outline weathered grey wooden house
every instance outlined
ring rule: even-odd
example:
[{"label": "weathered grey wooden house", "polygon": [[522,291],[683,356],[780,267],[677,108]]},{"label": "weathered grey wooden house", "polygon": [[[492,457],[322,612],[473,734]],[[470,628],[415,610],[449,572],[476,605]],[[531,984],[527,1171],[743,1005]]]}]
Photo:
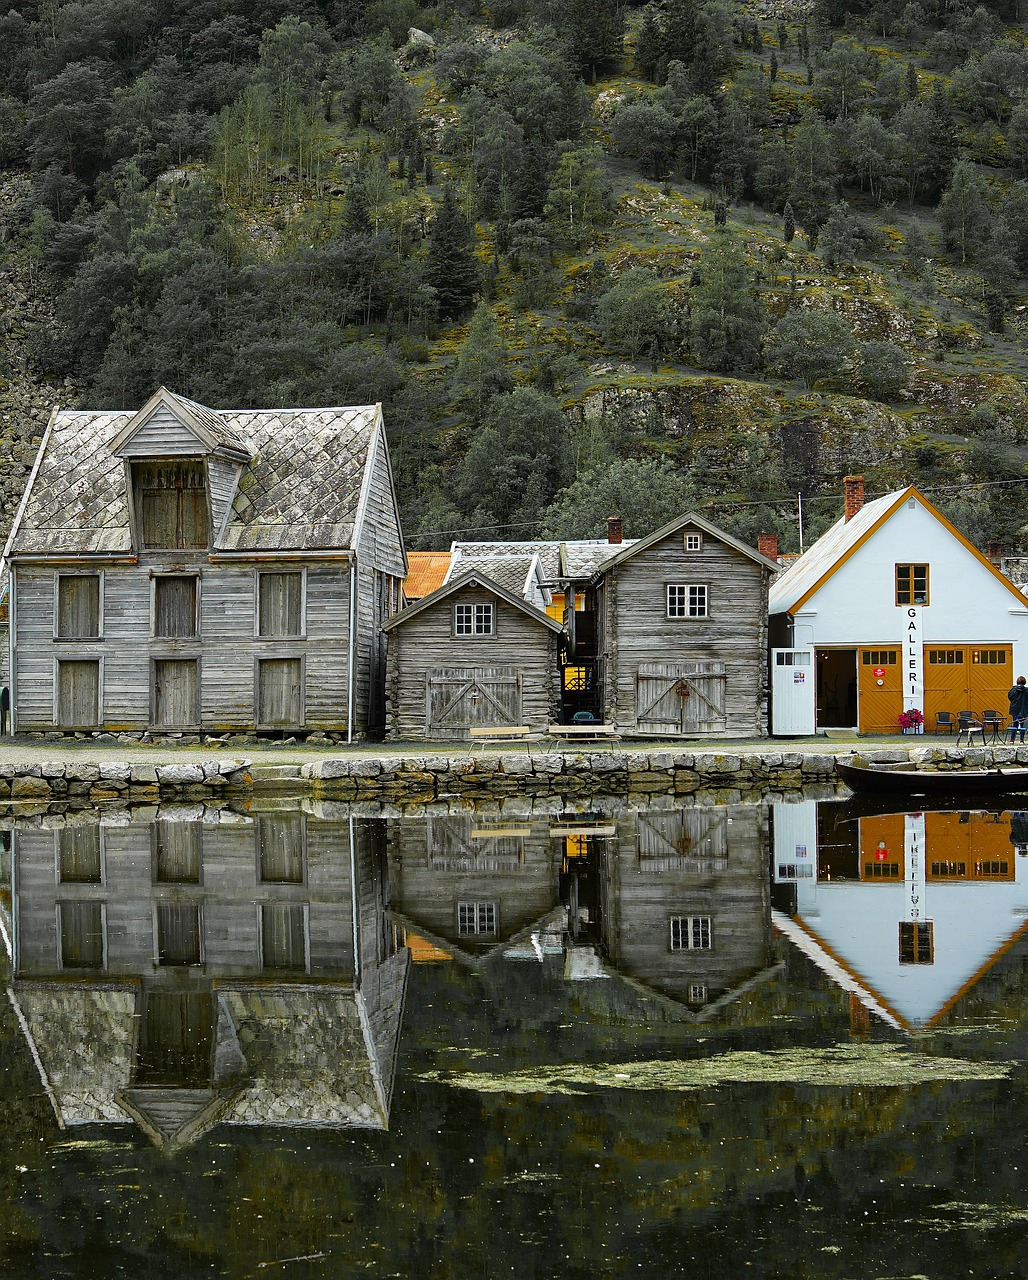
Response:
[{"label": "weathered grey wooden house", "polygon": [[384,623],[388,644],[387,735],[393,738],[464,740],[470,728],[501,725],[525,725],[542,732],[556,715],[562,624],[480,571],[473,571],[457,577]]},{"label": "weathered grey wooden house", "polygon": [[9,992],[59,1125],[135,1123],[161,1148],[181,1147],[215,1124],[387,1128],[410,954],[396,943],[385,907],[384,823],[318,818],[295,809],[238,818],[197,810],[154,823],[45,820],[43,825],[13,831],[11,909],[0,906],[13,971]]},{"label": "weathered grey wooden house", "polygon": [[767,607],[769,584],[778,564],[691,512],[611,554],[603,547],[572,564],[576,544],[566,544],[564,569],[566,599],[584,592],[584,609],[567,612],[567,671],[574,671],[592,703],[582,705],[624,733],[660,737],[709,737],[766,734],[768,696]]},{"label": "weathered grey wooden house", "polygon": [[53,412],[5,551],[11,574],[10,670],[14,730],[209,730],[334,731],[356,736],[382,725],[385,655],[381,624],[398,608],[406,563],[380,406],[268,410],[211,410],[161,388],[139,412]]}]

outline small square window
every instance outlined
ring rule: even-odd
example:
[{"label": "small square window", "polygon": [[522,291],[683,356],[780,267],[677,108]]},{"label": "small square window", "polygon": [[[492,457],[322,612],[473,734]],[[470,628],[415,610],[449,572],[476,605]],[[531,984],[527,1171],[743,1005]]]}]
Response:
[{"label": "small square window", "polygon": [[712,949],[711,916],[681,916],[670,918],[670,940],[671,950],[694,949]]},{"label": "small square window", "polygon": [[702,535],[698,533],[685,533],[685,551],[696,552],[702,550]]},{"label": "small square window", "polygon": [[465,603],[455,605],[454,624],[455,634],[459,636],[492,636],[495,632],[494,612],[492,603]]},{"label": "small square window", "polygon": [[705,618],[709,616],[709,598],[708,587],[704,584],[668,584],[667,589],[667,616],[673,618]]},{"label": "small square window", "polygon": [[471,902],[463,901],[458,903],[457,920],[459,936],[495,935],[497,931],[497,907],[495,902]]},{"label": "small square window", "polygon": [[899,964],[934,964],[933,921],[904,922],[899,922]]}]

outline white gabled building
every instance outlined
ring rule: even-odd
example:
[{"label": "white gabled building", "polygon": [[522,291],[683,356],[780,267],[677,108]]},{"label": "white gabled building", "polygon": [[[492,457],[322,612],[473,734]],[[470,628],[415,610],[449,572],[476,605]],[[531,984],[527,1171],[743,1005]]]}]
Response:
[{"label": "white gabled building", "polygon": [[807,734],[830,728],[852,728],[864,733],[897,733],[900,712],[914,707],[923,712],[927,731],[934,729],[936,713],[992,710],[1007,715],[1006,693],[1019,672],[1028,674],[1028,602],[1018,589],[912,485],[864,504],[862,477],[846,477],[845,515],[772,583],[769,595],[772,679],[772,733]]}]

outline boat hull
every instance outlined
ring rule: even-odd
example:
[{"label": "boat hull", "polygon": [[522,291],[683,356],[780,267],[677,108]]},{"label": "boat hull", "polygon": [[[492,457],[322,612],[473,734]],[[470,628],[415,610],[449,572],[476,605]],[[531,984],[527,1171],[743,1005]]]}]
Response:
[{"label": "boat hull", "polygon": [[865,765],[846,764],[837,760],[836,765],[838,774],[854,791],[861,792],[932,796],[983,796],[1028,794],[1028,768],[989,769],[942,772],[928,772],[911,769],[888,769]]}]

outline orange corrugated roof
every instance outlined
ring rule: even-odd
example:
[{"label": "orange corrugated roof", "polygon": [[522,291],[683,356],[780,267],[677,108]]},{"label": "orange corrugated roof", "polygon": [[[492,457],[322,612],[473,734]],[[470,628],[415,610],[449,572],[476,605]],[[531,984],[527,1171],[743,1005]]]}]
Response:
[{"label": "orange corrugated roof", "polygon": [[404,593],[408,601],[420,600],[443,585],[444,579],[450,564],[450,552],[425,552],[410,551],[407,555],[409,572],[404,582]]}]

